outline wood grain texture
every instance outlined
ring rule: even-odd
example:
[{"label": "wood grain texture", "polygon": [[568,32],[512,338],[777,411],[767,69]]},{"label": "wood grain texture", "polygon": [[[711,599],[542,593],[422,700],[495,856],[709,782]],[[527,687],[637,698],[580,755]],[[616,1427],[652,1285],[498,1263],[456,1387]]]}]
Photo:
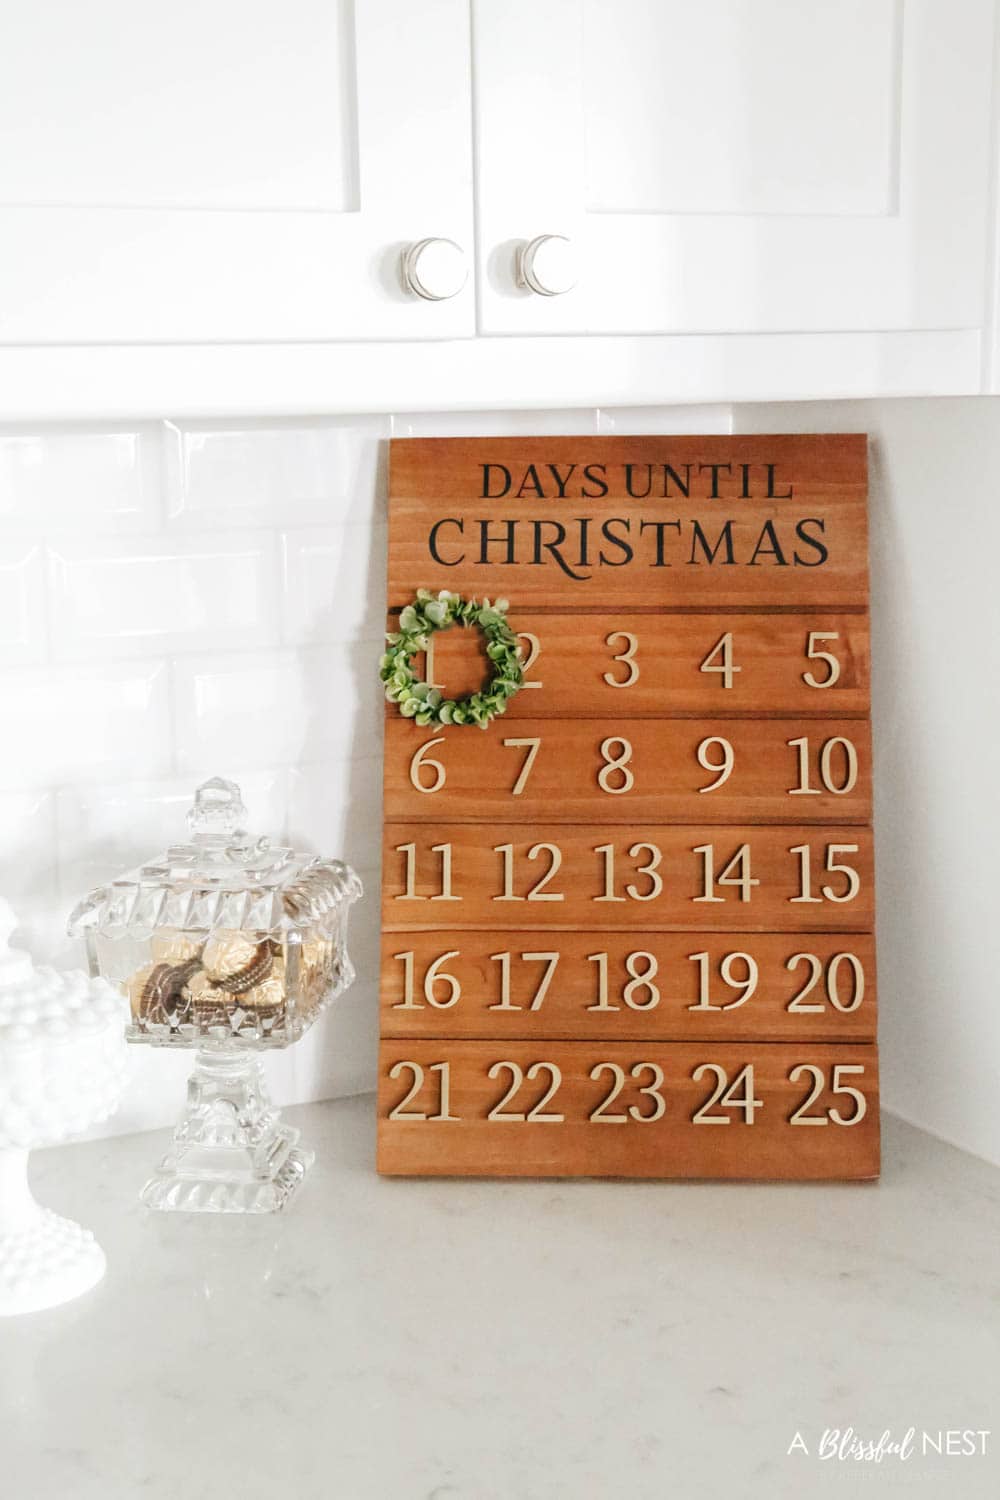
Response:
[{"label": "wood grain texture", "polygon": [[[867,931],[873,927],[873,867],[871,830],[861,827],[801,825],[795,826],[677,827],[658,825],[496,825],[386,823],[383,859],[383,928],[395,930],[441,926],[495,930],[618,929],[662,931]],[[695,848],[714,845],[716,873],[746,844],[749,848],[751,879],[758,881],[745,901],[733,887],[717,888],[718,902],[702,902],[704,859]],[[861,883],[855,899],[840,902],[820,895],[824,884],[838,896],[849,891],[849,879],[840,873],[822,874],[828,847],[855,847],[831,858],[852,864]],[[800,902],[800,859],[790,851],[800,845],[812,846],[812,903]],[[450,846],[452,899],[441,900],[443,845]],[[614,849],[613,901],[605,899],[608,857],[597,851],[607,843]],[[497,848],[512,845],[512,898],[505,898],[504,857]],[[414,896],[406,896],[407,844],[414,845]],[[548,843],[559,850],[558,860],[543,847]]]},{"label": "wood grain texture", "polygon": [[[635,720],[494,720],[483,732],[461,727],[420,727],[396,713],[386,719],[384,809],[388,821],[468,822],[663,823],[823,822],[866,823],[871,820],[871,761],[868,723],[857,720]],[[820,761],[827,745],[827,784]],[[803,791],[803,756],[807,772]]]},{"label": "wood grain texture", "polygon": [[[513,630],[531,632],[541,650],[527,674],[526,687],[509,702],[505,719],[621,716],[659,718],[677,714],[720,717],[731,715],[840,717],[867,716],[869,709],[869,636],[867,616],[825,611],[803,614],[742,614],[730,611],[650,616],[619,608],[598,614],[526,614],[512,607],[510,621]],[[418,672],[456,697],[478,690],[489,671],[479,632],[455,628],[435,634],[433,673],[428,675],[422,655],[415,659]],[[730,689],[724,687],[720,676],[699,669],[725,633],[732,633],[735,671]],[[807,652],[814,632],[814,648],[837,655],[838,678],[830,688],[814,688],[805,679],[806,672],[821,682],[833,671]],[[631,649],[625,633],[634,637],[634,671],[619,659]],[[615,687],[607,678],[620,683],[635,678],[629,687]],[[526,657],[532,649],[529,641],[521,640]]]},{"label": "wood grain texture", "polygon": [[[879,1173],[878,1057],[874,1046],[765,1043],[435,1041],[383,1040],[380,1050],[378,1168],[384,1174],[519,1177],[573,1176],[650,1178],[795,1179],[869,1179]],[[707,1113],[729,1119],[729,1124],[694,1123],[693,1115],[706,1106],[715,1085],[715,1074],[691,1075],[706,1063],[721,1067],[731,1083],[748,1063],[753,1069],[752,1098],[760,1101],[749,1124],[741,1110],[718,1105]],[[391,1111],[401,1109],[418,1076],[405,1063],[417,1064],[423,1080],[406,1108],[430,1116],[440,1109],[441,1072],[430,1072],[433,1065],[447,1063],[450,1119],[389,1119]],[[789,1120],[812,1092],[808,1073],[790,1081],[789,1072],[805,1064],[821,1070],[823,1086],[808,1114],[827,1123],[794,1126]],[[615,1064],[624,1074],[623,1088],[606,1113],[626,1115],[624,1122],[592,1119],[616,1081],[609,1067],[593,1080],[590,1075],[600,1064]],[[860,1090],[865,1112],[857,1124],[840,1125],[829,1119],[831,1107],[847,1120],[861,1108],[851,1096],[831,1087],[834,1067],[853,1069],[839,1080]],[[502,1061],[515,1064],[525,1077],[500,1119],[487,1119],[508,1093],[513,1075],[503,1068],[491,1079],[488,1070]],[[658,1077],[663,1106],[660,1118],[641,1121],[630,1111],[652,1115],[660,1108],[653,1095],[640,1092]],[[509,1118],[533,1110],[563,1117],[546,1123]],[[555,1076],[543,1068],[529,1078],[529,1068],[548,1063],[559,1069],[558,1086],[549,1095]]]},{"label": "wood grain texture", "polygon": [[[419,726],[388,708],[385,738],[379,1169],[386,1174],[782,1179],[869,1178],[878,1174],[878,1128],[865,435],[433,439],[393,441],[390,455],[389,624],[420,587],[506,599],[527,660],[525,684],[489,728]],[[480,631],[439,631],[415,671],[451,698],[475,692],[491,674]]]},{"label": "wood grain texture", "polygon": [[[582,437],[394,440],[390,446],[389,607],[402,607],[420,586],[493,597],[515,594],[519,609],[550,610],[625,607],[638,610],[743,604],[763,606],[867,606],[866,438],[861,434],[730,437]],[[648,465],[652,491],[644,493]]]},{"label": "wood grain texture", "polygon": [[[870,933],[818,934],[604,932],[505,933],[436,929],[430,932],[385,933],[382,940],[381,995],[382,1036],[451,1039],[733,1040],[862,1042],[875,1040],[877,1012],[874,938]],[[600,1009],[600,952],[607,955],[607,1001],[614,1009]],[[729,955],[749,955],[756,966],[756,984],[748,994],[749,965],[739,956],[727,964],[728,983],[720,971]],[[648,974],[652,955],[656,995],[643,982],[626,992],[632,974]],[[862,975],[859,1001],[853,966],[844,954],[854,955]],[[707,999],[716,1009],[703,1009],[702,970],[707,974]],[[788,1009],[801,994],[800,1008]],[[407,969],[413,976],[407,991]]]}]

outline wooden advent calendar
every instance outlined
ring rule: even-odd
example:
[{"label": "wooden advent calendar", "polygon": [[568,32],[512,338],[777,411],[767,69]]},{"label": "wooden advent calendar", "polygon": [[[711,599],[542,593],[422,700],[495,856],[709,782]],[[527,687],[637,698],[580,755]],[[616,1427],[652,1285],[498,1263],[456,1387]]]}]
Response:
[{"label": "wooden advent calendar", "polygon": [[[439,439],[393,441],[390,458],[389,609],[397,613],[422,587],[510,601],[509,619],[523,646],[526,683],[487,727],[418,725],[390,704],[386,712],[378,1166],[387,1174],[781,1179],[872,1178],[879,1172],[865,436],[816,436]],[[478,630],[439,630],[418,670],[453,696],[475,691],[489,674]]]}]

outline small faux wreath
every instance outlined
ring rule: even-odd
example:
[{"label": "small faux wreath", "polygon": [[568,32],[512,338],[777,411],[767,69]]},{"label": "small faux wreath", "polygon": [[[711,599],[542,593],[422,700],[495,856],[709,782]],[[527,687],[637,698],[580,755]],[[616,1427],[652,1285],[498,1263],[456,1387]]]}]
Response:
[{"label": "small faux wreath", "polygon": [[[523,671],[517,639],[506,621],[507,599],[464,600],[459,594],[443,590],[436,595],[427,589],[418,589],[415,602],[402,608],[398,632],[386,634],[389,648],[381,658],[379,669],[387,700],[398,704],[401,714],[421,725],[475,724],[485,729],[494,716],[504,714],[508,701],[523,684]],[[495,669],[487,687],[462,699],[447,699],[440,690],[417,678],[412,665],[413,655],[427,650],[431,634],[456,624],[479,627],[486,641],[486,653]]]}]

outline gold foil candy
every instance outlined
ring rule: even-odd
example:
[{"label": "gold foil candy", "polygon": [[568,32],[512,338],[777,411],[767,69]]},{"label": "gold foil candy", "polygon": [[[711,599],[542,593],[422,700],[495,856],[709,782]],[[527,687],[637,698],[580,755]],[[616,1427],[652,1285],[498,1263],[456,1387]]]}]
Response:
[{"label": "gold foil candy", "polygon": [[202,946],[200,942],[179,929],[164,928],[154,933],[150,945],[150,952],[154,963],[166,963],[176,965],[199,955]]},{"label": "gold foil candy", "polygon": [[211,978],[218,981],[237,974],[248,967],[253,961],[258,947],[256,940],[237,930],[221,929],[208,938],[202,951],[202,964]]},{"label": "gold foil candy", "polygon": [[242,995],[267,979],[271,973],[274,965],[274,950],[270,941],[264,940],[254,949],[250,961],[237,971],[228,973],[223,977],[213,976],[215,982],[219,988],[232,995]]},{"label": "gold foil candy", "polygon": [[259,1018],[273,1017],[283,1010],[286,998],[285,986],[282,978],[272,975],[247,992],[240,995],[239,1003],[246,1011],[253,1011]]},{"label": "gold foil candy", "polygon": [[145,1019],[145,998],[147,994],[147,985],[150,980],[154,969],[154,965],[145,965],[133,973],[126,982],[126,986],[132,1015],[137,1021]]}]

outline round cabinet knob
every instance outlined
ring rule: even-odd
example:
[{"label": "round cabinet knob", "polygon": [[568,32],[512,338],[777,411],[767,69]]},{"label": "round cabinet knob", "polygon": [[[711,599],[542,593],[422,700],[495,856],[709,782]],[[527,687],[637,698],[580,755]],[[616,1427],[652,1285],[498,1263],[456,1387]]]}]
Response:
[{"label": "round cabinet knob", "polygon": [[468,267],[464,251],[456,242],[445,238],[426,238],[412,244],[404,252],[402,258],[402,276],[407,290],[426,300],[445,300],[453,297],[461,291],[468,279]]},{"label": "round cabinet knob", "polygon": [[521,247],[518,253],[518,280],[521,285],[542,296],[557,296],[572,290],[577,283],[577,268],[574,248],[567,236],[547,234],[536,237]]}]

